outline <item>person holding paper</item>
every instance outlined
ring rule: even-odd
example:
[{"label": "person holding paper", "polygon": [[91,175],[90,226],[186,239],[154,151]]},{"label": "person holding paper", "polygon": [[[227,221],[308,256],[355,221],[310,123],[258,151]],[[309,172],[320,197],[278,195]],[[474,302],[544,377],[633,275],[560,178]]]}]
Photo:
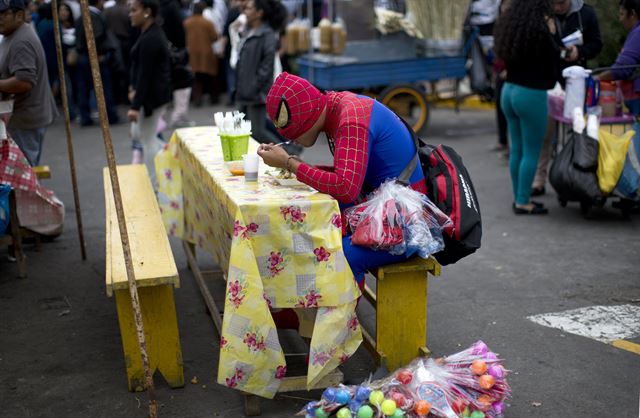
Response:
[{"label": "person holding paper", "polygon": [[[555,17],[555,23],[557,30],[556,36],[562,47],[559,64],[558,82],[564,87],[565,81],[561,73],[566,67],[577,65],[586,67],[587,61],[596,57],[603,47],[598,20],[594,8],[580,0],[552,0],[553,9]],[[548,169],[551,158],[553,137],[556,131],[556,121],[549,116],[544,140],[532,186],[532,196],[537,196],[545,194],[545,186],[548,175]]]}]

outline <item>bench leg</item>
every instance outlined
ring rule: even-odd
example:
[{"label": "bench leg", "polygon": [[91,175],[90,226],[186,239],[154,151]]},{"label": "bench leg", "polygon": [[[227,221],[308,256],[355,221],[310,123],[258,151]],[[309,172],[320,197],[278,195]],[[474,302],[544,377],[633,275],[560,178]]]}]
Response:
[{"label": "bench leg", "polygon": [[377,281],[376,336],[376,351],[385,358],[388,370],[394,370],[407,364],[425,350],[426,338],[428,277],[424,272],[386,273],[383,279]]},{"label": "bench leg", "polygon": [[[173,291],[173,286],[169,285],[138,288],[146,339],[147,348],[152,374],[158,369],[169,385],[174,388],[184,386],[183,362],[179,337]],[[115,290],[115,296],[128,380],[129,391],[144,391],[144,371],[140,354],[129,290]]]}]

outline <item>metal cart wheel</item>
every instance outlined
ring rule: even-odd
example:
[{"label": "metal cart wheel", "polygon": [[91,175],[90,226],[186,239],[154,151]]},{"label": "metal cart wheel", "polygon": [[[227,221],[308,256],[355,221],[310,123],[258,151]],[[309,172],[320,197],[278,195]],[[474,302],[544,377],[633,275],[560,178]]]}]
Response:
[{"label": "metal cart wheel", "polygon": [[429,117],[429,107],[425,93],[419,86],[411,84],[401,84],[388,87],[381,92],[379,96],[380,101],[395,112],[411,125],[415,132],[418,133],[426,127]]}]

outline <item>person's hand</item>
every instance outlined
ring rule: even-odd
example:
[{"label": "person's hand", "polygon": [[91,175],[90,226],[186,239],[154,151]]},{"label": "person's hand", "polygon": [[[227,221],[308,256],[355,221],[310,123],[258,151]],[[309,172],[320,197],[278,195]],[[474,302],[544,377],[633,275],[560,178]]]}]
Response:
[{"label": "person's hand", "polygon": [[547,16],[546,21],[549,31],[552,33],[550,34],[555,34],[556,32],[556,26],[555,19],[552,17],[548,17]]},{"label": "person's hand", "polygon": [[577,47],[578,46],[573,45],[569,47],[568,47],[566,51],[565,61],[570,62],[575,62],[577,61],[579,57],[579,53]]},{"label": "person's hand", "polygon": [[128,98],[130,102],[133,102],[135,95],[135,90],[134,90],[131,88],[129,88],[128,94]]},{"label": "person's hand", "polygon": [[263,144],[259,146],[257,153],[268,166],[286,169],[286,166],[289,155],[282,147],[276,146],[273,144]]},{"label": "person's hand", "polygon": [[130,109],[127,114],[128,120],[131,122],[137,122],[139,119],[139,111],[131,109]]}]

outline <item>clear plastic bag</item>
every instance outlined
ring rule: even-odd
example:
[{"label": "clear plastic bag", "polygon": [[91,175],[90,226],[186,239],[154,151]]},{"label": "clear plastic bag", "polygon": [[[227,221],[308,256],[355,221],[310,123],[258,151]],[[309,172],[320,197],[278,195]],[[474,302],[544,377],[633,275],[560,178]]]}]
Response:
[{"label": "clear plastic bag", "polygon": [[416,254],[423,258],[427,258],[445,248],[441,230],[452,225],[450,218],[441,211],[423,194],[400,184],[393,180],[387,180],[362,203],[346,210],[346,217],[349,227],[352,232],[352,244],[364,246],[377,250],[384,250],[396,255],[403,254],[410,256]]},{"label": "clear plastic bag", "polygon": [[506,379],[508,372],[502,365],[503,361],[495,353],[491,352],[484,342],[478,341],[470,347],[450,356],[436,359],[426,358],[418,358],[405,367],[397,370],[384,379],[373,381],[366,381],[357,386],[341,386],[337,388],[327,388],[319,401],[310,402],[297,414],[307,418],[335,416],[340,418],[398,416],[409,418],[441,417],[446,418],[471,417],[485,417],[494,418],[503,417],[505,410],[505,401],[512,393]]}]

